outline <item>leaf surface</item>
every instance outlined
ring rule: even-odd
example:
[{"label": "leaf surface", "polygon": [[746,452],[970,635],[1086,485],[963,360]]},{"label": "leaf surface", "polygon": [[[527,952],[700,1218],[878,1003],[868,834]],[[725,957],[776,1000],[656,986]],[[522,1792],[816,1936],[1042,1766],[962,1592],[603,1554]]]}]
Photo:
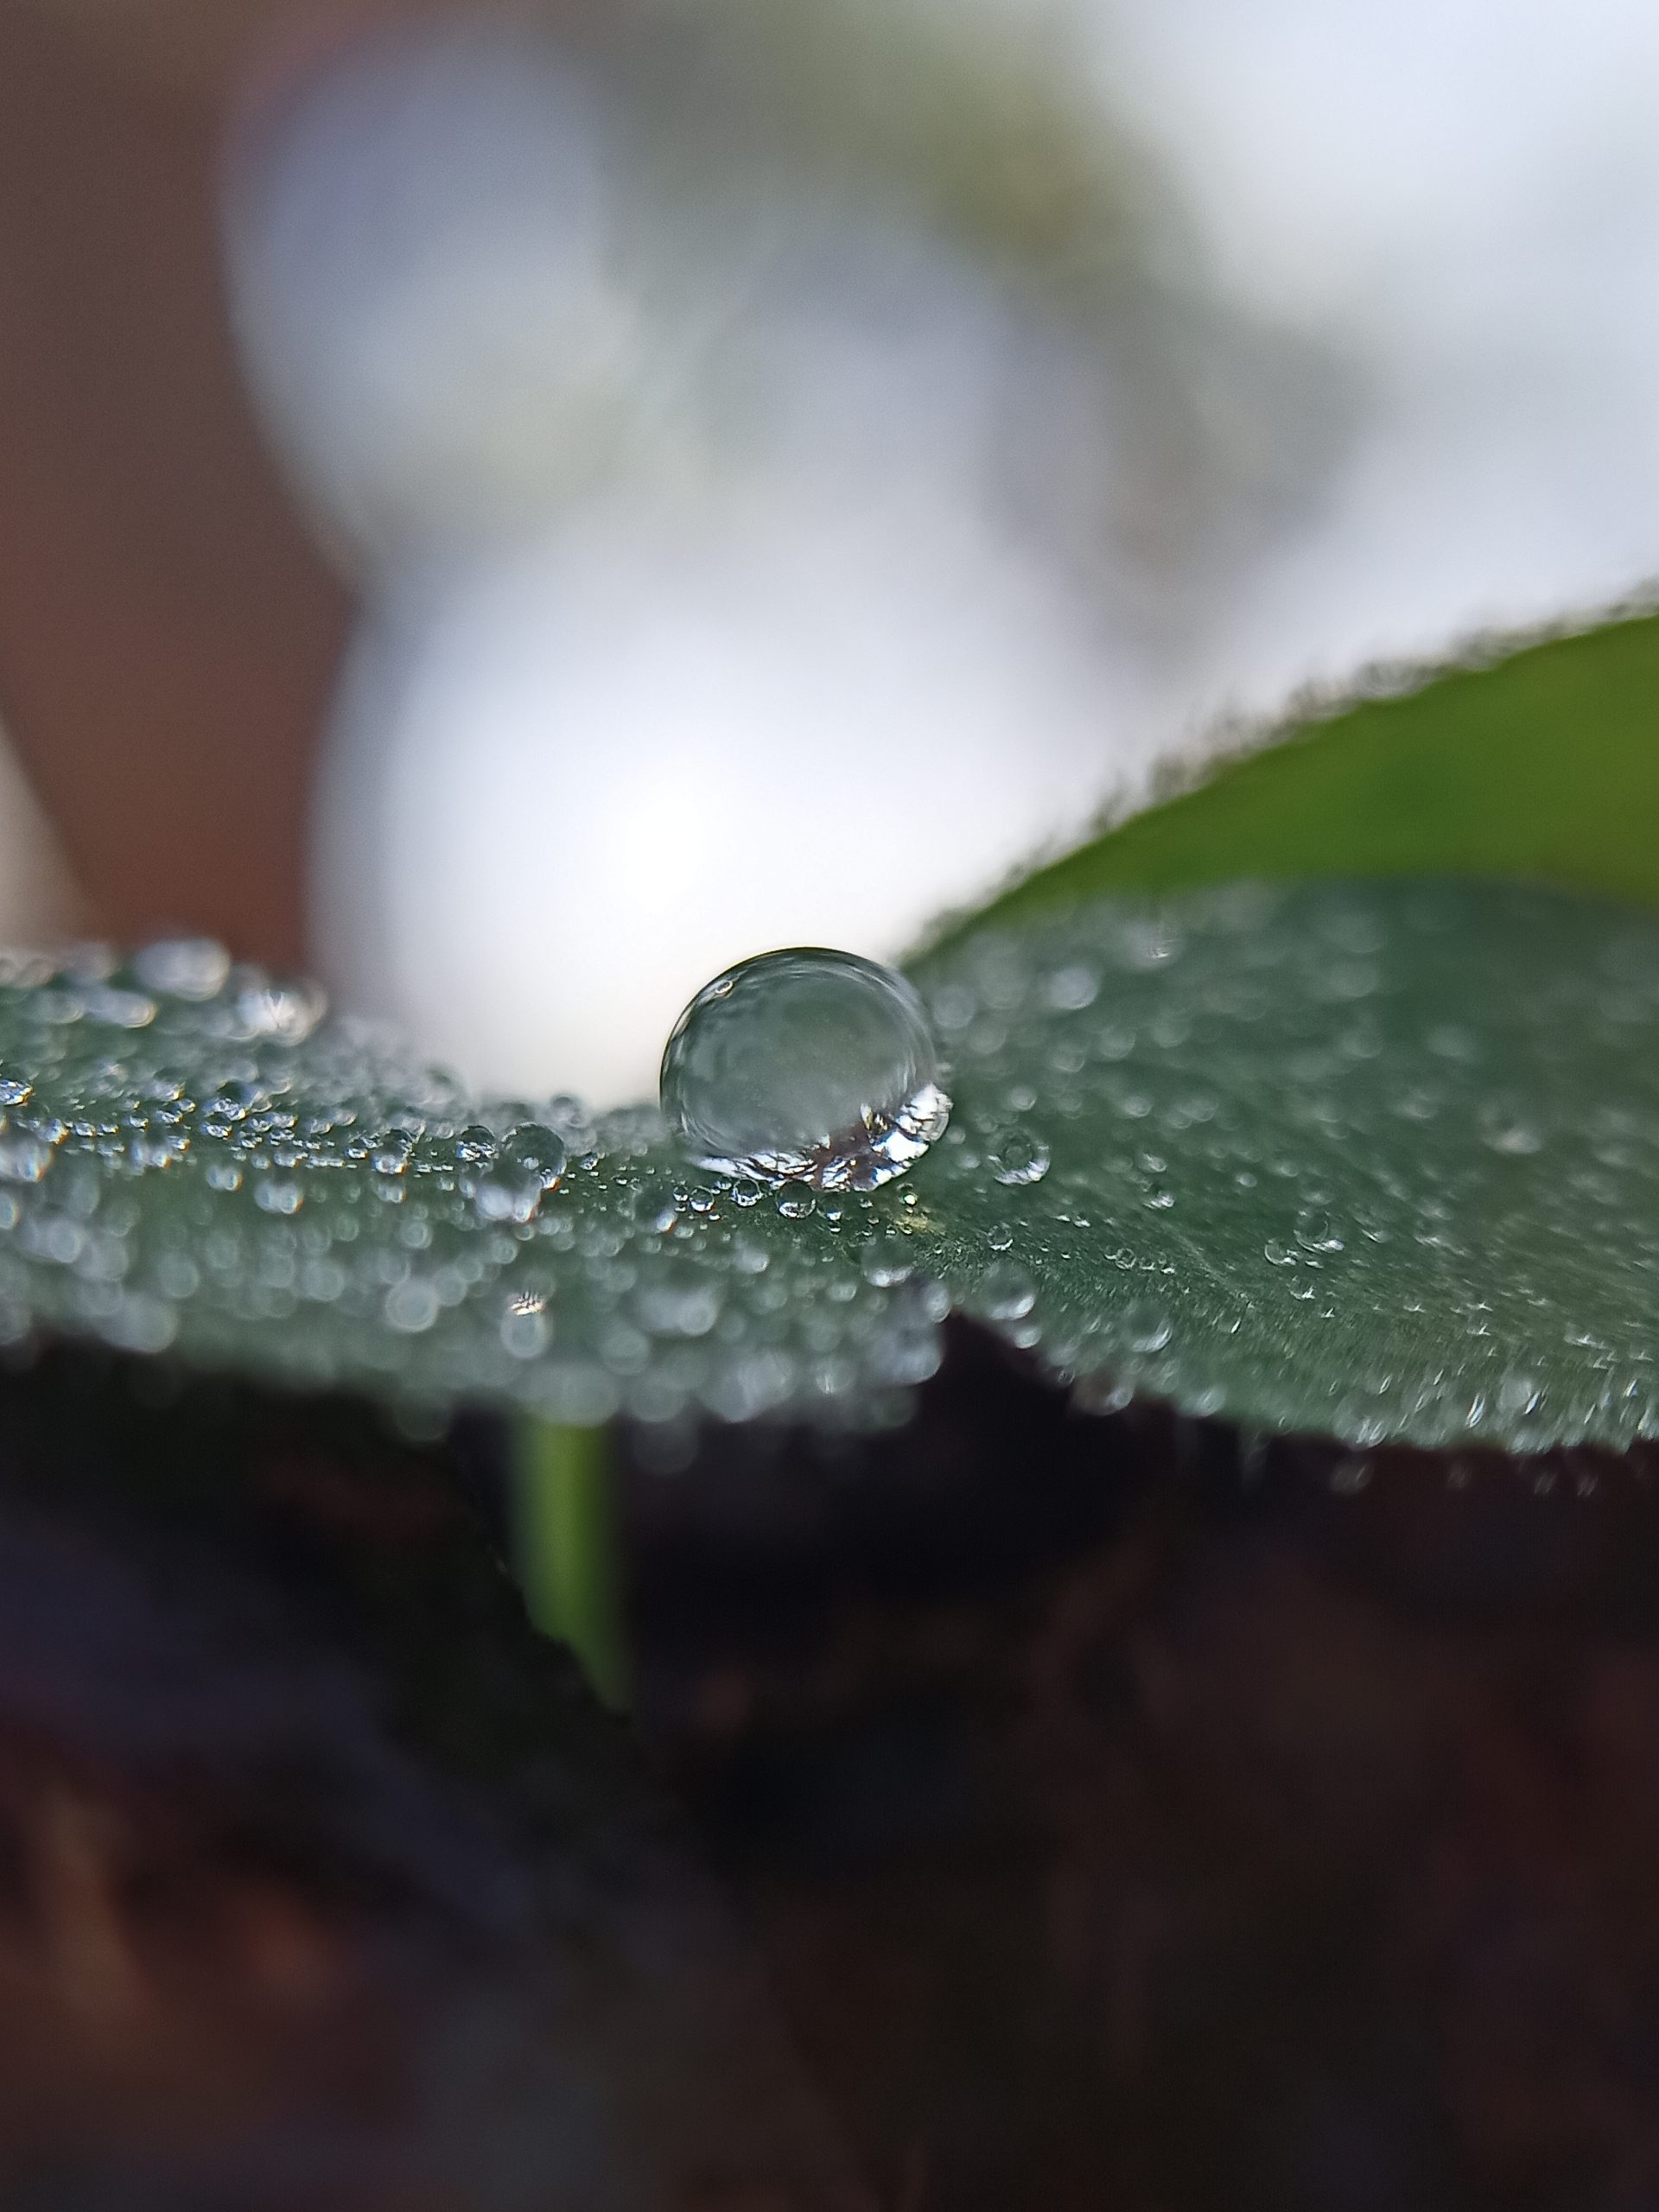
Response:
[{"label": "leaf surface", "polygon": [[1659,1261],[1659,919],[1597,901],[1497,883],[1385,880],[1113,899],[991,919],[931,958],[918,974],[951,1058],[952,1127],[906,1179],[869,1197],[766,1190],[684,1168],[645,1110],[589,1122],[570,1102],[479,1101],[245,970],[194,996],[146,982],[144,965],[16,971],[0,992],[0,1334],[89,1333],[126,1349],[385,1395],[435,1418],[458,1402],[518,1408],[557,1422],[793,1414],[861,1421],[901,1418],[906,1391],[937,1368],[945,1313],[973,1313],[1104,1405],[1135,1389],[1257,1427],[1331,1432],[1355,1442],[1624,1443],[1659,1424],[1654,1363]]}]

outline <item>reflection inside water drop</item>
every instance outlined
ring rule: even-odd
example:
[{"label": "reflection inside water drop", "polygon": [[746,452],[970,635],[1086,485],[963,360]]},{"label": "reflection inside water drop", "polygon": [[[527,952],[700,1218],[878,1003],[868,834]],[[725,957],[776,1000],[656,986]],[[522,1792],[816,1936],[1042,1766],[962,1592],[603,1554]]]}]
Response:
[{"label": "reflection inside water drop", "polygon": [[920,1000],[903,976],[853,954],[804,947],[764,955],[726,971],[698,994],[680,1018],[665,1049],[660,1081],[663,1113],[689,1156],[702,1166],[724,1173],[809,1184],[818,1190],[871,1190],[905,1172],[943,1132],[950,1112],[933,1038]]}]

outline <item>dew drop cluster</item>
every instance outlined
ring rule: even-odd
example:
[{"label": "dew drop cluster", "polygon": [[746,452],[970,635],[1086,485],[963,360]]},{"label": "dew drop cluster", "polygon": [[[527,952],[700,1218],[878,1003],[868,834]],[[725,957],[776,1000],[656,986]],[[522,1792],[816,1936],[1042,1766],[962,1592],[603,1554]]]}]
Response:
[{"label": "dew drop cluster", "polygon": [[445,1072],[401,1058],[370,1029],[327,1017],[321,992],[234,965],[220,946],[193,939],[151,944],[126,960],[94,946],[55,963],[22,955],[0,958],[0,1342],[17,1345],[55,1332],[313,1386],[355,1386],[437,1415],[459,1403],[513,1403],[558,1421],[815,1413],[877,1422],[900,1415],[905,1392],[938,1366],[944,1294],[906,1265],[867,1278],[853,1249],[869,1198],[802,1182],[781,1190],[688,1167],[649,1109],[594,1117],[574,1098],[479,1101]]},{"label": "dew drop cluster", "polygon": [[1659,924],[1601,903],[1503,886],[1422,881],[1274,888],[1245,884],[1157,902],[1116,901],[975,933],[928,963],[924,986],[959,1102],[950,1130],[917,1180],[941,1231],[939,1268],[953,1294],[1107,1410],[1140,1392],[1262,1427],[1334,1434],[1352,1443],[1480,1444],[1523,1450],[1591,1440],[1619,1446],[1659,1427]]}]

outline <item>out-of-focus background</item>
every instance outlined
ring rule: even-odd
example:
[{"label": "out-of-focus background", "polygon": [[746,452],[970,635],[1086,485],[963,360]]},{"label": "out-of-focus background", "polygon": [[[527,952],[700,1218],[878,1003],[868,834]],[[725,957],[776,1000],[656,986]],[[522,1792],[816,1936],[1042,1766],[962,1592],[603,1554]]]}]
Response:
[{"label": "out-of-focus background", "polygon": [[478,1080],[525,1091],[643,1090],[677,1006],[718,967],[779,942],[817,940],[891,957],[926,924],[1299,687],[1639,589],[1659,569],[1659,14],[1630,0],[634,0],[437,8],[386,0],[16,0],[0,14],[0,918],[5,935],[207,930],[249,956],[319,969],[344,1005],[389,1016]]}]

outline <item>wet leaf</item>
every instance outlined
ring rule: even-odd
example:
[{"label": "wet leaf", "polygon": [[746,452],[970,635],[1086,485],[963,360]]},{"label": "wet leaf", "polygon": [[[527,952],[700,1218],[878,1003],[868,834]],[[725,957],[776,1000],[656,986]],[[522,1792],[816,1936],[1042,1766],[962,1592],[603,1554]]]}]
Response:
[{"label": "wet leaf", "polygon": [[[1630,910],[1518,887],[1429,880],[1221,889],[1033,915],[975,932],[928,969],[929,995],[957,1054],[952,1141],[913,1175],[955,1296],[1109,1405],[1133,1389],[1265,1427],[1331,1433],[1356,1443],[1484,1441],[1518,1449],[1586,1439],[1618,1445],[1659,1427],[1659,921]],[[1010,1179],[1009,1157],[1046,1163],[1036,1180]]]},{"label": "wet leaf", "polygon": [[316,995],[176,948],[150,948],[125,967],[93,955],[62,969],[15,960],[0,990],[0,1341],[22,1342],[43,1329],[321,1388],[344,1384],[394,1399],[429,1421],[459,1402],[521,1408],[557,1423],[594,1424],[621,1410],[662,1421],[699,1409],[733,1418],[820,1403],[880,1421],[937,1363],[940,1294],[924,1284],[868,1281],[855,1262],[857,1204],[791,1190],[778,1194],[690,1171],[668,1147],[654,1109],[589,1120],[576,1102],[473,1099],[446,1075],[405,1062],[352,1024],[321,1020]]},{"label": "wet leaf", "polygon": [[1659,1255],[1659,920],[1601,903],[1497,884],[1390,882],[1228,888],[1159,901],[1115,899],[985,925],[918,971],[951,1064],[951,1128],[905,1179],[868,1196],[768,1189],[684,1167],[645,1110],[588,1123],[572,1101],[479,1102],[248,970],[212,982],[160,957],[13,975],[0,993],[0,1332],[16,1342],[43,1328],[309,1384],[351,1385],[436,1419],[454,1402],[519,1407],[558,1422],[809,1413],[858,1422],[902,1418],[906,1391],[937,1369],[944,1313],[969,1311],[1109,1405],[1133,1388],[1251,1423],[1374,1440],[1620,1443],[1659,1427],[1654,1365]]}]

